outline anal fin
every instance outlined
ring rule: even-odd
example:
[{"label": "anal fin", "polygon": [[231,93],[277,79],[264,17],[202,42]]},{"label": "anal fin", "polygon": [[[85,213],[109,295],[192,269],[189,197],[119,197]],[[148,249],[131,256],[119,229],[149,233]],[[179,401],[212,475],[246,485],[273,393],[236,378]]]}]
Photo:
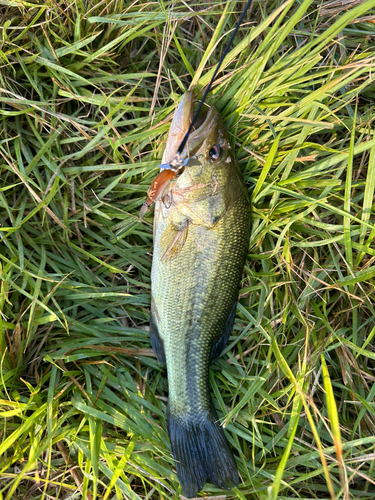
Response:
[{"label": "anal fin", "polygon": [[214,340],[211,350],[210,362],[212,363],[218,359],[225,347],[232,331],[235,318],[237,301],[235,301],[229,314],[225,325],[222,334]]},{"label": "anal fin", "polygon": [[159,334],[157,320],[157,310],[152,297],[151,311],[150,316],[150,325],[149,329],[151,344],[153,350],[159,362],[166,363],[166,360],[164,348],[164,344]]}]

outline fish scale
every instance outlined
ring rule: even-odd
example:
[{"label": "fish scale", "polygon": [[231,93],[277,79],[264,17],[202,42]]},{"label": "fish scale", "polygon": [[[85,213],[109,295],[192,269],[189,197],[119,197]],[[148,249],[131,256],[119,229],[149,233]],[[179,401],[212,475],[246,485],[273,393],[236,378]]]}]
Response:
[{"label": "fish scale", "polygon": [[[247,252],[250,228],[248,195],[228,140],[224,126],[216,109],[211,107],[201,126],[191,134],[183,156],[188,157],[194,154],[200,162],[185,166],[184,172],[169,185],[168,204],[163,198],[156,200],[154,227],[154,249],[151,280],[152,304],[150,331],[152,345],[160,360],[166,362],[169,388],[168,415],[168,427],[178,475],[184,494],[188,497],[194,497],[207,480],[219,487],[228,489],[238,484],[238,472],[223,430],[218,421],[210,393],[209,376],[209,364],[221,353],[232,330],[239,285]],[[186,114],[192,112],[192,100],[189,94],[187,99],[183,99],[176,113],[177,121],[183,119],[187,124]],[[174,123],[170,134],[175,144],[179,123]],[[215,150],[215,162],[210,158],[210,150]]]}]

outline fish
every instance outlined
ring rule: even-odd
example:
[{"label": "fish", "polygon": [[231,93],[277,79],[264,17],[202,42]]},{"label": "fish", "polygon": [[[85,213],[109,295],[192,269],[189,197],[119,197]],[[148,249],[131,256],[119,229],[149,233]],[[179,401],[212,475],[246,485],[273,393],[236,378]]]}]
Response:
[{"label": "fish", "polygon": [[[240,283],[249,245],[250,227],[249,197],[225,128],[217,109],[213,106],[202,113],[181,154],[185,165],[166,175],[163,169],[150,188],[147,208],[155,202],[154,225],[154,244],[151,277],[150,337],[152,347],[159,361],[166,364],[168,381],[167,425],[178,478],[184,495],[189,498],[195,497],[207,481],[222,489],[231,489],[239,484],[239,475],[233,455],[219,420],[210,394],[209,367],[221,354],[233,329]],[[173,118],[162,161],[163,165],[171,163],[191,122],[194,103],[193,92],[187,92],[183,96]]]}]

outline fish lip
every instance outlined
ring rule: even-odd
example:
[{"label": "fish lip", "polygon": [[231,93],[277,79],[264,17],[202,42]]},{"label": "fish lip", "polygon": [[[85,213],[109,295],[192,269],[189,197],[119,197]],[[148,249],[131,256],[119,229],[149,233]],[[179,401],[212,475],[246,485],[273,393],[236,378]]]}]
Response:
[{"label": "fish lip", "polygon": [[168,135],[167,141],[162,160],[162,164],[170,163],[174,158],[181,143],[185,135],[188,130],[192,120],[192,114],[194,101],[193,92],[186,92],[183,96],[175,112]]}]

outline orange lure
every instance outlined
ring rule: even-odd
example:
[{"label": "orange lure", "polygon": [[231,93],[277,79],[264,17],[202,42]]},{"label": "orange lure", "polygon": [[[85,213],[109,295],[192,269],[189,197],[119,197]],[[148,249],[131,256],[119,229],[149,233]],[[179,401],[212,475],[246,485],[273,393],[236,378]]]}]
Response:
[{"label": "orange lure", "polygon": [[141,220],[147,211],[150,206],[157,201],[163,198],[168,191],[171,183],[176,177],[177,173],[181,174],[181,170],[175,171],[177,170],[163,169],[154,180],[150,187],[148,191],[148,197],[142,206],[140,213]]}]

